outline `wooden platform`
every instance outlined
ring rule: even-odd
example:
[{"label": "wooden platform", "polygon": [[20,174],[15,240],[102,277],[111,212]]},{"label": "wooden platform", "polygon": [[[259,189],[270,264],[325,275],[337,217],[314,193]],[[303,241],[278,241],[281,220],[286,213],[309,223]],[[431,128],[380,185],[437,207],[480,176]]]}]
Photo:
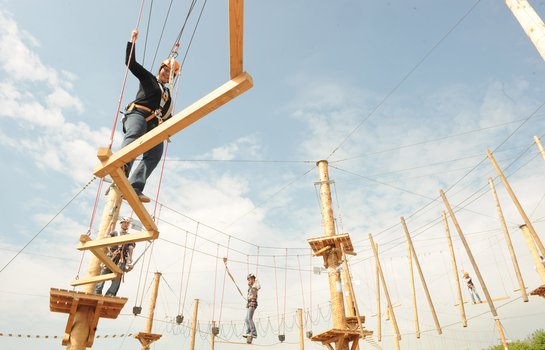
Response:
[{"label": "wooden platform", "polygon": [[149,348],[149,345],[158,340],[163,336],[161,334],[147,333],[143,332],[139,332],[133,337],[137,339],[138,339],[143,346],[145,348]]},{"label": "wooden platform", "polygon": [[[334,329],[330,329],[330,330],[320,333],[310,338],[313,341],[321,342],[322,344],[326,346],[330,349],[334,349],[330,344],[342,340],[349,342],[353,342],[351,348],[355,349],[359,339],[362,337],[360,330],[350,330]],[[363,329],[363,337],[371,336],[374,332]]]},{"label": "wooden platform", "polygon": [[542,285],[534,290],[529,294],[534,295],[540,296],[545,298],[545,285]]},{"label": "wooden platform", "polygon": [[54,312],[69,313],[67,324],[63,338],[62,345],[68,346],[69,336],[72,329],[76,313],[79,306],[85,306],[94,309],[93,317],[89,325],[89,335],[87,341],[87,347],[91,347],[93,343],[97,325],[100,318],[116,319],[127,301],[127,298],[123,298],[90,294],[82,292],[51,288],[50,293],[50,311]]},{"label": "wooden platform", "polygon": [[311,247],[314,256],[319,256],[324,254],[328,250],[334,247],[340,249],[342,245],[346,254],[355,255],[354,251],[349,234],[347,233],[328,236],[326,236],[315,238],[308,239],[307,241]]}]

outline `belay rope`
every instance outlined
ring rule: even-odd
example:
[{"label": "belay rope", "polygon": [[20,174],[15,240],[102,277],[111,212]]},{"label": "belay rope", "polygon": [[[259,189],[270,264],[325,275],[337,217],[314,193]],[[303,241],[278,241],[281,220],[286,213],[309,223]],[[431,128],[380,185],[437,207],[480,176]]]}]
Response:
[{"label": "belay rope", "polygon": [[241,290],[237,284],[228,267],[227,262],[227,257],[224,257],[223,260],[225,267],[227,273],[233,282],[244,301],[246,301],[246,299],[244,295]]}]

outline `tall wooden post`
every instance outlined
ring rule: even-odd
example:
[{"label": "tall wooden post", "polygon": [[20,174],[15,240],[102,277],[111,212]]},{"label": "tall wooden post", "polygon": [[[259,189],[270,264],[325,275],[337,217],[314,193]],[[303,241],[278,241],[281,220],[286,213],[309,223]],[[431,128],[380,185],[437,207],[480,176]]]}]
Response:
[{"label": "tall wooden post", "polygon": [[377,293],[376,297],[377,309],[377,336],[378,342],[382,340],[381,322],[382,318],[381,305],[381,300],[380,296],[381,292],[380,286],[379,267],[378,262],[377,264],[378,258],[378,244],[375,244],[375,250],[377,251],[377,255],[375,260],[376,270],[375,268],[376,284],[376,289]]},{"label": "tall wooden post", "polygon": [[[341,278],[339,270],[340,260],[338,254],[341,253],[333,249],[326,256],[327,263],[332,310],[332,315],[333,327],[337,329],[345,329],[347,326],[345,316],[345,310],[341,282]],[[329,177],[328,170],[328,163],[325,159],[317,162],[320,179],[320,195],[322,212],[323,226],[325,235],[332,236],[336,235],[335,229]]]},{"label": "tall wooden post", "polygon": [[502,326],[499,318],[496,318],[495,320],[496,324],[500,337],[504,350],[508,350],[508,346]]},{"label": "tall wooden post", "polygon": [[406,237],[410,250],[414,259],[415,264],[425,293],[428,304],[433,317],[436,329],[439,335],[443,333],[442,332],[440,324],[428,289],[421,266],[418,259],[416,252],[405,221],[404,217],[401,217],[401,221]]},{"label": "tall wooden post", "polygon": [[487,150],[487,155],[510,196],[520,214],[529,230],[530,233],[535,241],[541,252],[541,255],[545,256],[545,247],[541,241],[534,228],[530,220],[526,214],[504,175],[501,169],[493,156],[490,150]]},{"label": "tall wooden post", "polygon": [[483,278],[481,274],[477,264],[474,258],[468,243],[463,233],[455,215],[455,214],[450,205],[443,190],[440,190],[440,194],[446,207],[453,222],[468,256],[469,259],[475,272],[480,284],[489,306],[491,312],[494,317],[498,316],[497,312]]},{"label": "tall wooden post", "polygon": [[140,332],[134,337],[139,340],[142,345],[142,350],[149,350],[152,343],[161,338],[161,335],[152,333],[153,324],[155,307],[158,294],[159,284],[161,276],[161,272],[155,272],[152,291],[148,313],[148,315],[145,332]]},{"label": "tall wooden post", "polygon": [[458,232],[460,238],[465,248],[473,268],[477,276],[484,294],[488,303],[490,310],[492,314],[495,318],[499,333],[503,344],[506,344],[506,342],[503,331],[500,324],[497,312],[491,297],[478,267],[468,244],[463,233],[455,215],[448,201],[444,192],[440,189],[440,194],[455,226]]},{"label": "tall wooden post", "polygon": [[299,308],[297,310],[297,315],[299,326],[299,332],[300,346],[300,350],[304,350],[304,340],[303,325],[302,310],[303,309]]},{"label": "tall wooden post", "polygon": [[530,39],[543,59],[545,59],[545,25],[539,16],[531,6],[527,0],[505,0],[506,5],[507,5],[522,27],[526,34]]},{"label": "tall wooden post", "polygon": [[197,317],[198,313],[199,299],[195,299],[194,309],[193,313],[192,322],[191,334],[190,343],[190,350],[194,350],[195,348],[195,343],[197,324]]},{"label": "tall wooden post", "polygon": [[[90,325],[91,321],[94,317],[95,310],[89,306],[78,305],[74,320],[74,323],[69,336],[67,350],[84,350],[86,349],[90,331]],[[117,188],[112,186],[109,191],[103,212],[97,239],[101,239],[107,236],[110,230],[114,227],[118,217],[122,198],[121,193]],[[94,254],[91,258],[87,271],[87,277],[92,277],[99,276],[101,271],[100,261]],[[94,294],[96,283],[90,283],[85,285],[83,291],[90,294]]]},{"label": "tall wooden post", "polygon": [[492,177],[489,177],[488,180],[496,205],[497,210],[500,220],[509,252],[511,257],[512,262],[519,285],[523,301],[528,303],[528,297],[525,286],[513,246],[507,226],[495,188]]},{"label": "tall wooden post", "polygon": [[545,161],[545,151],[542,145],[538,136],[534,136],[534,141],[536,144],[544,161]]},{"label": "tall wooden post", "polygon": [[522,232],[527,245],[530,251],[536,269],[540,277],[542,283],[545,284],[545,267],[542,262],[538,251],[535,243],[526,225],[521,225],[520,228]]},{"label": "tall wooden post", "polygon": [[413,308],[415,327],[416,338],[420,339],[420,332],[419,321],[416,296],[414,278],[414,274],[412,262],[412,253],[410,247],[408,247],[408,260],[410,276],[412,295]]},{"label": "tall wooden post", "polygon": [[446,214],[443,210],[442,216],[445,228],[451,259],[454,274],[455,278],[457,292],[460,312],[462,320],[463,327],[467,327],[467,321],[462,293],[460,285],[460,281],[459,277],[457,264],[453,245],[451,237],[448,223]]},{"label": "tall wooden post", "polygon": [[[216,335],[215,335],[214,331],[212,331],[211,340],[211,350],[214,350],[215,346],[215,339]],[[216,325],[216,322],[214,321],[212,321],[212,330],[214,330]]]},{"label": "tall wooden post", "polygon": [[390,314],[390,318],[392,325],[393,330],[394,328],[394,341],[395,349],[397,350],[400,348],[399,344],[399,340],[401,340],[401,337],[397,322],[393,308],[388,290],[378,255],[377,246],[376,246],[371,234],[369,234],[369,238],[370,242],[375,258],[376,266],[378,267],[381,283],[383,287],[385,296],[387,300],[388,310]]}]

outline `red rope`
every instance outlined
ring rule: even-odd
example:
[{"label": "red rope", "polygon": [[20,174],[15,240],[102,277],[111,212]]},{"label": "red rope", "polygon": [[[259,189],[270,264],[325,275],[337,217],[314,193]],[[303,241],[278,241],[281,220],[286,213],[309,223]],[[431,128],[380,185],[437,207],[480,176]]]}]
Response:
[{"label": "red rope", "polygon": [[88,231],[87,235],[90,236],[96,213],[96,212],[98,205],[101,191],[104,180],[105,179],[101,178],[99,183],[96,195],[95,201],[92,212],[89,225]]},{"label": "red rope", "polygon": [[284,301],[283,320],[283,333],[285,333],[286,323],[285,319],[286,309],[287,289],[287,266],[288,254],[288,250],[286,247],[285,252],[286,252],[285,259],[285,275],[284,294]]},{"label": "red rope", "polygon": [[275,279],[275,287],[276,301],[276,305],[278,320],[278,332],[280,335],[280,317],[279,310],[278,291],[277,272],[276,262],[276,258],[277,257],[273,256],[274,269]]},{"label": "red rope", "polygon": [[[116,127],[121,107],[120,108],[121,104],[124,93],[125,88],[129,70],[128,64],[125,70],[124,78],[119,99],[118,98],[118,103],[114,119],[114,121],[110,137],[110,143],[108,147],[110,149],[112,148]],[[136,29],[138,29],[140,22],[144,6],[144,0],[142,0],[141,5],[138,16],[137,22]],[[129,56],[129,63],[132,57],[134,50],[134,41],[132,44]]]},{"label": "red rope", "polygon": [[258,245],[257,250],[256,265],[256,276],[258,276],[259,262],[259,254],[260,248]]},{"label": "red rope", "polygon": [[[298,267],[300,279],[301,289],[302,296],[303,310],[305,310],[305,301],[303,284],[303,280],[302,276],[301,267],[299,256],[298,254],[297,257]],[[303,327],[303,325],[300,326]]]},{"label": "red rope", "polygon": [[164,174],[164,170],[168,151],[169,142],[167,142],[166,145],[163,157],[159,181],[156,193],[154,210],[153,213],[154,218],[156,213],[156,212],[159,202],[159,200],[158,202],[162,182]]},{"label": "red rope", "polygon": [[215,314],[216,302],[217,278],[218,265],[219,255],[219,244],[217,244],[216,261],[215,271],[214,280],[214,287],[213,306],[213,313],[212,320],[215,320]]}]

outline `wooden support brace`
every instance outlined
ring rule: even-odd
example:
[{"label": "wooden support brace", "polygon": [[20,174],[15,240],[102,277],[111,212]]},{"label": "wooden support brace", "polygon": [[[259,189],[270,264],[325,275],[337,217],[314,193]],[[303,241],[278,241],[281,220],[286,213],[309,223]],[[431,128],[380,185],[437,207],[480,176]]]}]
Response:
[{"label": "wooden support brace", "polygon": [[313,252],[313,256],[319,256],[323,255],[323,253],[327,252],[329,250],[333,248],[330,246],[326,246],[322,248],[314,253]]},{"label": "wooden support brace", "polygon": [[71,286],[78,286],[93,283],[111,280],[118,278],[120,278],[121,274],[122,273],[115,273],[111,273],[97,276],[80,279],[75,280],[71,282],[70,283]]},{"label": "wooden support brace", "polygon": [[113,172],[138,156],[149,150],[158,144],[194,123],[206,115],[240,95],[252,87],[253,83],[251,76],[248,73],[244,72],[233,78],[196,102],[186,108],[133,142],[110,156],[107,160],[101,160],[101,164],[95,167],[94,175],[98,177],[103,177]]},{"label": "wooden support brace", "polygon": [[87,347],[92,347],[96,330],[101,313],[104,303],[103,301],[98,301],[97,304],[96,309],[95,307],[93,318],[89,326],[90,327],[89,331],[89,335],[87,341]]},{"label": "wooden support brace", "polygon": [[[101,247],[102,248],[91,249],[91,252],[102,262],[113,272],[118,274],[122,274],[120,269],[104,251],[105,250]],[[91,241],[90,237],[87,235],[81,235],[80,238],[80,242],[85,243]],[[92,282],[87,282],[90,283]]]},{"label": "wooden support brace", "polygon": [[74,298],[72,302],[72,304],[70,308],[70,314],[68,318],[67,323],[65,330],[65,334],[63,338],[70,334],[73,324],[75,316],[79,302],[79,298]]},{"label": "wooden support brace", "polygon": [[331,344],[322,344],[324,345],[330,350],[334,350],[334,349]]},{"label": "wooden support brace", "polygon": [[[123,195],[123,199],[127,201],[134,212],[141,222],[143,226],[147,231],[151,232],[158,237],[158,230],[152,218],[147,211],[134,190],[132,186],[129,182],[122,168],[117,168],[110,174],[117,187],[121,191]],[[152,131],[148,132],[149,135],[154,129]],[[129,147],[130,145],[126,147],[125,148]]]}]

